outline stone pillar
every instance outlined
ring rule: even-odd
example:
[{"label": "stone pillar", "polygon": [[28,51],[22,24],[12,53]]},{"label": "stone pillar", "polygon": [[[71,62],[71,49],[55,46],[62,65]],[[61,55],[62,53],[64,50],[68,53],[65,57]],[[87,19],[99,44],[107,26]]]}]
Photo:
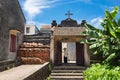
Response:
[{"label": "stone pillar", "polygon": [[90,56],[88,52],[88,45],[86,44],[84,44],[84,65],[86,66],[90,66]]},{"label": "stone pillar", "polygon": [[50,61],[52,64],[53,66],[54,64],[54,36],[51,36],[50,49]]}]

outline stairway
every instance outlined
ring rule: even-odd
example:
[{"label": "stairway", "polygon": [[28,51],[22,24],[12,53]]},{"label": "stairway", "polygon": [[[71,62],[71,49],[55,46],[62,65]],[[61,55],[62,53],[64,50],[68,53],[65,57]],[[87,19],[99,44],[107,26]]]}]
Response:
[{"label": "stairway", "polygon": [[37,35],[25,35],[24,38],[24,42],[35,42],[45,44],[50,44],[50,36],[46,35],[47,36],[43,35],[45,36]]},{"label": "stairway", "polygon": [[55,66],[52,71],[52,72],[50,76],[51,80],[84,80],[83,73],[84,70],[85,72],[86,67],[76,66]]}]

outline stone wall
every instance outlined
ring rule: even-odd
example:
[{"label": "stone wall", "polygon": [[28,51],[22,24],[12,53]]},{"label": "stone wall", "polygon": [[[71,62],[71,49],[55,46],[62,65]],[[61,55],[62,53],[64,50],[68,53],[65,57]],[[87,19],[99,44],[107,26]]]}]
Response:
[{"label": "stone wall", "polygon": [[23,80],[46,80],[47,76],[48,77],[50,73],[49,67],[49,63],[45,63],[45,65],[40,69],[26,78]]},{"label": "stone wall", "polygon": [[50,73],[50,67],[49,62],[47,62],[41,65],[21,65],[17,67],[15,67],[11,69],[1,72],[0,73],[0,80],[46,80],[46,79]]},{"label": "stone wall", "polygon": [[25,19],[20,6],[18,2],[18,0],[0,0],[0,61],[3,60],[7,60],[10,53],[9,46],[10,48],[10,30],[16,30],[22,33],[24,32],[24,29]]},{"label": "stone wall", "polygon": [[10,60],[3,60],[5,61],[0,61],[0,72],[6,70],[10,69],[11,68],[15,67],[15,62]]}]

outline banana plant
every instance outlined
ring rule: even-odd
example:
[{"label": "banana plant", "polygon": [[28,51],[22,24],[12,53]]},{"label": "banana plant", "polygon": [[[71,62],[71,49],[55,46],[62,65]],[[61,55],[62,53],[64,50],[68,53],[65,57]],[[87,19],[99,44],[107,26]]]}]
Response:
[{"label": "banana plant", "polygon": [[102,25],[103,29],[94,28],[96,27],[93,26],[89,24],[87,24],[83,25],[87,28],[85,32],[83,32],[83,35],[85,35],[89,37],[81,42],[84,43],[90,44],[89,48],[93,51],[94,54],[102,54],[104,58],[105,58],[103,62],[106,63],[114,65],[120,65],[118,61],[120,61],[120,19],[116,20],[117,15],[119,10],[118,6],[116,6],[113,11],[109,12],[107,9],[105,12],[105,16],[107,17],[103,18],[102,24],[101,22],[101,27]]}]

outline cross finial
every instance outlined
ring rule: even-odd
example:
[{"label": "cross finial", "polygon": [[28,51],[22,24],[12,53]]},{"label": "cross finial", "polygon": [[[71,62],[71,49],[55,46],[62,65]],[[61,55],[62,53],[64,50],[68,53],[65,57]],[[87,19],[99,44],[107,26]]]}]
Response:
[{"label": "cross finial", "polygon": [[73,16],[72,12],[71,14],[69,10],[68,13],[64,14],[68,16],[69,19],[72,14]]}]

